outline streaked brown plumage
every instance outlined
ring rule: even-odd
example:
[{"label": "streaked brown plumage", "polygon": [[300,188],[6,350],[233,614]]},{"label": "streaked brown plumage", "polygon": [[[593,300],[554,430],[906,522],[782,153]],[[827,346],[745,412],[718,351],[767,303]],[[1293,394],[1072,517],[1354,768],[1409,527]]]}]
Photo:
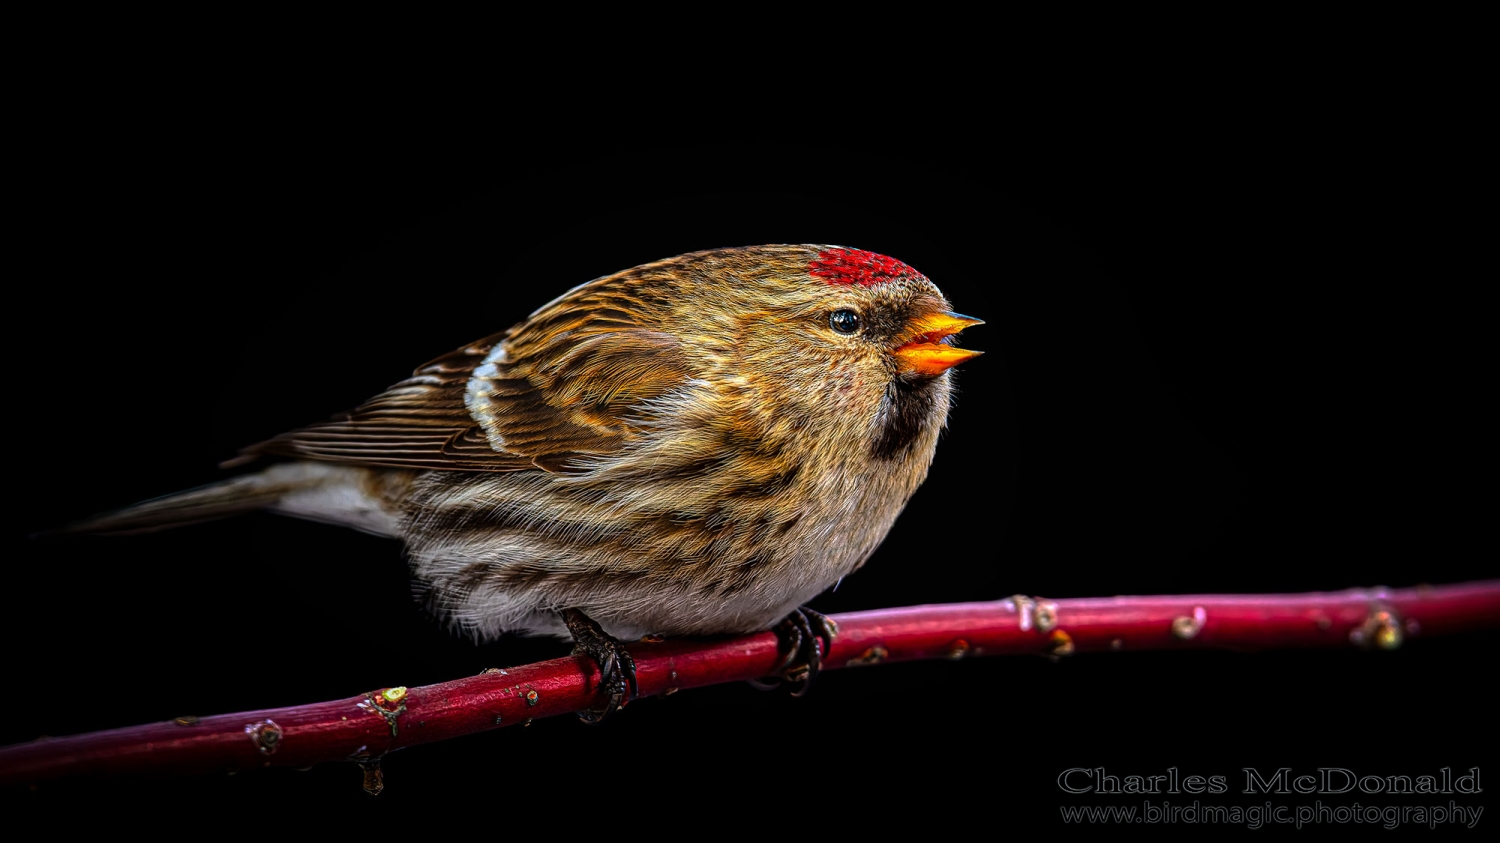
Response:
[{"label": "streaked brown plumage", "polygon": [[932,282],[897,260],[840,246],[775,245],[695,252],[629,269],[574,288],[511,329],[442,356],[348,414],[253,445],[231,464],[271,462],[264,470],[85,521],[73,531],[133,532],[261,509],[349,526],[402,540],[432,610],[479,640],[510,633],[570,635],[561,613],[577,609],[617,639],[764,631],[866,562],[927,473],[950,406],[950,367],[977,354],[952,346],[953,334],[979,321],[957,315]]}]

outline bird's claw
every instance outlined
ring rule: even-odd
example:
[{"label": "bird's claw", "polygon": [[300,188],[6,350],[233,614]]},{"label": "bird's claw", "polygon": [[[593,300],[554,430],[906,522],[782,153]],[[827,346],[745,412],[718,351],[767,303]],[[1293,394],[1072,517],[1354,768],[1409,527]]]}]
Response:
[{"label": "bird's claw", "polygon": [[603,722],[637,696],[638,690],[635,661],[619,640],[605,633],[599,625],[580,610],[568,608],[561,613],[574,641],[573,653],[587,655],[598,665],[600,672],[600,687],[607,700],[603,707],[578,712],[580,719],[591,724]]},{"label": "bird's claw", "polygon": [[829,617],[806,607],[799,607],[773,629],[788,653],[774,676],[751,681],[752,686],[764,690],[774,689],[784,682],[797,683],[791,695],[799,697],[805,694],[821,669],[823,660],[831,650],[832,642],[838,631],[836,623]]}]

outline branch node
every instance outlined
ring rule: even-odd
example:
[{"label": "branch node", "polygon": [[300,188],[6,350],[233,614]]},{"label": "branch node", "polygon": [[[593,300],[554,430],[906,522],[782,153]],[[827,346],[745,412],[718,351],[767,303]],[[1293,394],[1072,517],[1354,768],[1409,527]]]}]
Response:
[{"label": "branch node", "polygon": [[1058,620],[1057,614],[1058,610],[1057,604],[1053,602],[1042,602],[1039,598],[1034,604],[1034,617],[1037,630],[1042,633],[1047,633],[1051,631],[1057,626]]},{"label": "branch node", "polygon": [[1054,660],[1071,655],[1075,652],[1075,645],[1071,636],[1063,630],[1057,628],[1049,637],[1047,655]]},{"label": "branch node", "polygon": [[1396,650],[1404,641],[1403,626],[1399,618],[1393,610],[1377,603],[1371,609],[1363,624],[1351,630],[1349,636],[1352,644],[1365,649]]},{"label": "branch node", "polygon": [[380,715],[387,721],[393,738],[397,737],[399,731],[398,722],[400,715],[407,711],[406,698],[408,689],[402,685],[368,693],[364,701],[358,704],[359,707]]},{"label": "branch node", "polygon": [[1181,640],[1190,640],[1196,637],[1201,630],[1206,620],[1206,610],[1200,606],[1195,606],[1191,617],[1187,616],[1178,616],[1171,622],[1171,631],[1173,636]]},{"label": "branch node", "polygon": [[[255,744],[260,754],[267,756],[272,755],[280,748],[284,734],[282,728],[272,720],[266,719],[257,723],[246,724],[245,731]],[[180,725],[187,725],[175,721]],[[179,721],[186,718],[178,718]]]}]

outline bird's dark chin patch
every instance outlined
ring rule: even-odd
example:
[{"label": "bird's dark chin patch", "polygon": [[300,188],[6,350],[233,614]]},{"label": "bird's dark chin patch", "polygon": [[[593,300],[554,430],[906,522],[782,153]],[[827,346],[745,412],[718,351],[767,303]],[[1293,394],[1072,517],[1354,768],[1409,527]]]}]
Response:
[{"label": "bird's dark chin patch", "polygon": [[937,385],[935,379],[928,377],[907,378],[898,376],[886,390],[883,423],[871,445],[870,454],[875,459],[893,460],[907,456],[919,440],[926,427],[932,422],[934,407],[937,400]]}]

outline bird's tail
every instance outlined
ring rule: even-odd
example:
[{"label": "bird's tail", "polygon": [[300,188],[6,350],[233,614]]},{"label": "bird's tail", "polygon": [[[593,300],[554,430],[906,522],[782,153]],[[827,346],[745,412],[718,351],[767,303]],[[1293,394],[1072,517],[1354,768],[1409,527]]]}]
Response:
[{"label": "bird's tail", "polygon": [[392,478],[367,468],[315,462],[293,462],[274,465],[256,473],[246,474],[99,514],[37,536],[89,534],[121,535],[150,532],[262,510],[348,526],[384,536],[396,536],[398,516],[390,491]]}]

